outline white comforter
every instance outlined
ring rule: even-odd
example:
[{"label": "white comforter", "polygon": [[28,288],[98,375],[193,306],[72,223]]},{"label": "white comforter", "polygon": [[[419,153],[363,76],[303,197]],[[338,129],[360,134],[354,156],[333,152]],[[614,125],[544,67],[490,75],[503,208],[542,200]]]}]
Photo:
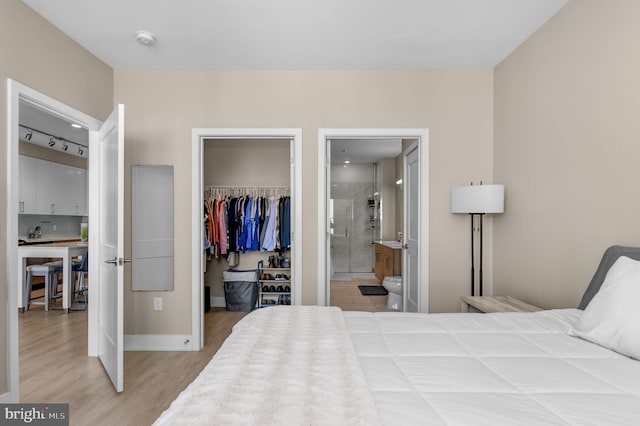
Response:
[{"label": "white comforter", "polygon": [[343,312],[336,308],[304,306],[262,308],[244,318],[201,374],[171,405],[155,423],[161,425],[187,424],[228,425],[455,425],[640,425],[640,362],[566,334],[582,315],[580,310],[559,310],[534,313],[465,314],[419,314]]},{"label": "white comforter", "polygon": [[377,411],[357,359],[340,309],[308,306],[288,306],[284,307],[271,307],[255,311],[236,324],[233,332],[203,371],[178,397],[156,422],[157,425],[341,425],[378,425]]},{"label": "white comforter", "polygon": [[576,323],[582,310],[555,310],[536,313],[462,314],[438,314],[434,315],[348,312],[344,314],[370,389],[373,393],[382,424],[390,425],[640,425],[640,362],[621,355],[567,334],[569,327]]}]

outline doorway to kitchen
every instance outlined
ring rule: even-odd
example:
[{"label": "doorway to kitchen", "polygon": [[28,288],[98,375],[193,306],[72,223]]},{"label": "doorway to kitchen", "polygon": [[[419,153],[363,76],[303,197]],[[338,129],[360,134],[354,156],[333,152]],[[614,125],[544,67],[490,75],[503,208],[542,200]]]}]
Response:
[{"label": "doorway to kitchen", "polygon": [[[8,80],[9,103],[8,107],[7,172],[7,229],[6,251],[7,255],[8,335],[9,392],[13,401],[18,401],[20,376],[18,367],[20,354],[19,334],[18,293],[23,289],[18,289],[19,274],[24,273],[23,269],[18,267],[18,251],[19,235],[29,239],[32,228],[34,236],[38,235],[72,233],[80,238],[82,223],[93,210],[93,200],[89,206],[85,197],[84,204],[79,200],[67,205],[69,200],[59,203],[44,203],[52,210],[44,211],[37,210],[37,198],[34,206],[28,206],[26,201],[19,198],[22,180],[28,178],[23,174],[27,167],[21,167],[20,154],[24,154],[32,159],[41,154],[49,160],[59,159],[71,152],[75,152],[77,158],[63,161],[48,161],[59,175],[67,176],[77,172],[89,179],[84,186],[86,192],[87,186],[92,180],[97,186],[97,181],[89,176],[89,166],[86,161],[89,146],[68,136],[57,135],[50,131],[52,127],[40,128],[27,123],[35,114],[42,123],[48,120],[59,120],[68,124],[74,123],[80,125],[85,131],[96,132],[103,122],[12,80]],[[87,315],[87,351],[80,356],[97,356],[97,344],[96,333],[98,316],[96,309],[89,309],[82,315]],[[70,217],[56,216],[56,211]],[[56,145],[61,152],[52,152]],[[20,140],[30,142],[21,146]],[[94,296],[91,300],[95,302],[99,299]],[[37,142],[42,142],[40,146],[35,146]],[[78,192],[83,192],[81,184]],[[19,220],[22,212],[24,220]],[[93,225],[98,225],[97,219]],[[97,284],[98,280],[92,280]]]},{"label": "doorway to kitchen", "polygon": [[[345,309],[377,310],[398,309],[415,312],[428,312],[428,129],[319,129],[319,160],[318,199],[319,210],[318,221],[318,304],[323,305],[337,304],[337,297],[352,298],[352,305],[345,305]],[[400,299],[402,303],[389,304],[391,297],[367,296],[366,291],[358,286],[370,284],[380,286],[384,280],[389,282],[388,288],[393,287],[390,283],[398,280],[399,284],[393,290],[393,299]],[[413,184],[415,200],[408,200],[402,189],[410,178]],[[386,264],[396,268],[382,270],[379,261],[388,249],[391,254]],[[413,161],[412,173],[407,175],[407,157],[410,153],[418,162]],[[407,234],[417,237],[417,244],[414,248]],[[420,212],[407,221],[407,214],[414,211]]]}]

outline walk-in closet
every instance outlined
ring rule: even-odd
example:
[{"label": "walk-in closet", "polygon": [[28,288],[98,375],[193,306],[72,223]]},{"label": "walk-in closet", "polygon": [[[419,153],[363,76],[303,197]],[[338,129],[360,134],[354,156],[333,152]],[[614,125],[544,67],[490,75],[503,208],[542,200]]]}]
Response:
[{"label": "walk-in closet", "polygon": [[289,139],[264,138],[248,139],[211,139],[203,141],[203,204],[204,237],[203,256],[205,296],[205,307],[229,307],[225,300],[224,271],[256,271],[257,302],[253,307],[264,307],[293,304],[295,291],[292,280],[293,265],[291,253],[292,246],[291,163],[291,143]]}]

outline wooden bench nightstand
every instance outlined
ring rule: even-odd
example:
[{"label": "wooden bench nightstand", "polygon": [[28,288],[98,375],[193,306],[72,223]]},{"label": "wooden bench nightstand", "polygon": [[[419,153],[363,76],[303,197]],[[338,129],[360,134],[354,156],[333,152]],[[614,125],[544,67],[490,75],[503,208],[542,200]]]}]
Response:
[{"label": "wooden bench nightstand", "polygon": [[543,310],[543,309],[509,296],[463,296],[461,298],[462,312],[480,312],[484,313],[505,312],[534,312]]}]

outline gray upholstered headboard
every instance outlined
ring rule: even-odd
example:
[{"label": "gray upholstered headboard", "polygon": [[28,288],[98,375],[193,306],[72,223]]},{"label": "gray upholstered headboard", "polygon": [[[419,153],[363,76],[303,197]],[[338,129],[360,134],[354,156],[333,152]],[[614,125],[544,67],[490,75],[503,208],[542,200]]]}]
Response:
[{"label": "gray upholstered headboard", "polygon": [[584,310],[591,300],[599,290],[609,269],[620,256],[626,256],[636,260],[640,260],[640,247],[635,247],[611,246],[604,253],[597,270],[583,296],[578,308]]}]

